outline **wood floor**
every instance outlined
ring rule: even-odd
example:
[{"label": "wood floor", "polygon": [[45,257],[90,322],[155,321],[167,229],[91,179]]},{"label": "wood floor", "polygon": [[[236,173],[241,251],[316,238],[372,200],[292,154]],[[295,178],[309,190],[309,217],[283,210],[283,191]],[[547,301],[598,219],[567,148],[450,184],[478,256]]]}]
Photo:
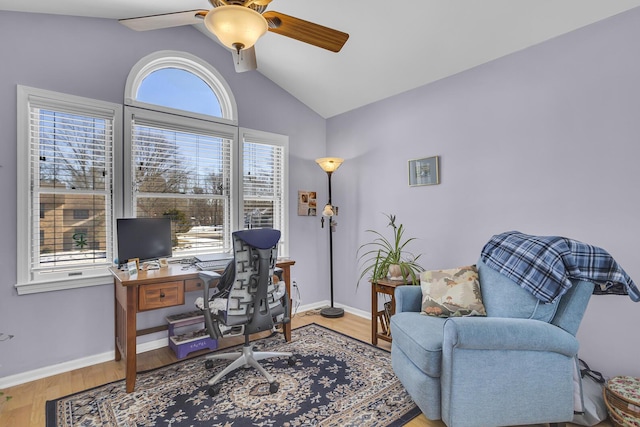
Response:
[{"label": "wood floor", "polygon": [[[5,394],[13,397],[0,408],[0,426],[15,427],[45,427],[45,402],[63,396],[124,378],[124,361],[111,361],[61,374],[6,389]],[[366,319],[347,313],[343,318],[333,319],[324,318],[314,311],[297,314],[292,321],[293,328],[312,323],[316,323],[364,341],[370,342],[370,322]],[[138,354],[138,371],[155,368],[177,360],[174,354],[169,347]],[[445,427],[441,421],[430,421],[421,415],[408,423],[407,427]],[[235,345],[242,342],[242,337],[220,340],[220,348]],[[390,344],[379,340],[379,347],[390,350]],[[611,427],[609,423],[605,422],[598,425],[598,427]]]}]

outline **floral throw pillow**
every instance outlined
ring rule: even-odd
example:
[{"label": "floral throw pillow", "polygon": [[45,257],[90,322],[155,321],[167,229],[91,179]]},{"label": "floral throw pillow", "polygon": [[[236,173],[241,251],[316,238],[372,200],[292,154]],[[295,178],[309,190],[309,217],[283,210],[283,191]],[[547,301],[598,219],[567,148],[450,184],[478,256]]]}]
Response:
[{"label": "floral throw pillow", "polygon": [[425,271],[420,274],[420,280],[422,291],[422,313],[430,316],[439,317],[487,316],[482,300],[477,269],[475,265],[446,270]]}]

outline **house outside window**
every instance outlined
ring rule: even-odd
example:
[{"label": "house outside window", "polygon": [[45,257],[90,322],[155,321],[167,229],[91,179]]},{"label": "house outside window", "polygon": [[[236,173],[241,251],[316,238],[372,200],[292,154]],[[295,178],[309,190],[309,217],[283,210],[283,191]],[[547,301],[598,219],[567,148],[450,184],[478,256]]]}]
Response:
[{"label": "house outside window", "polygon": [[73,219],[89,219],[89,215],[90,209],[73,209]]}]

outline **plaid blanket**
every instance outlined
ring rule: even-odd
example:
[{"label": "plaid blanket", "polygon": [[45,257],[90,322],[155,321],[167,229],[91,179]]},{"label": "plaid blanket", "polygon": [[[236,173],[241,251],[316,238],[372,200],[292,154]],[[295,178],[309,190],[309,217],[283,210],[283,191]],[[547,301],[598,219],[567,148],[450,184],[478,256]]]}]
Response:
[{"label": "plaid blanket", "polygon": [[597,285],[595,293],[625,293],[635,302],[640,301],[640,290],[606,250],[570,239],[556,236],[531,236],[515,231],[494,235],[482,250],[481,259],[487,266],[512,279],[545,303],[554,302],[572,286],[571,279],[593,282]]}]

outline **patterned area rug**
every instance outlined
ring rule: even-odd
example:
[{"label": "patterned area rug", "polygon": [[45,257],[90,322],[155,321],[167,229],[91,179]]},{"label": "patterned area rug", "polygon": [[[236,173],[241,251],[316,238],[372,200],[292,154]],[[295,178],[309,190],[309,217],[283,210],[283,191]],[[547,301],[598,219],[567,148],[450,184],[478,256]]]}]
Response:
[{"label": "patterned area rug", "polygon": [[227,361],[214,361],[213,369],[205,370],[203,357],[194,358],[138,375],[135,392],[126,394],[124,381],[119,381],[52,401],[47,402],[47,427],[96,426],[165,426],[178,427],[187,426],[236,427],[253,426],[268,427],[291,426],[402,426],[420,412],[393,373],[388,352],[318,325],[314,324],[292,330],[292,342],[286,343],[280,334],[253,342],[259,351],[291,351],[299,358],[295,366],[289,366],[286,358],[264,360],[260,363],[275,376],[280,385],[278,393],[270,394],[267,381],[253,369],[241,369],[227,375],[220,392],[216,397],[210,397],[207,392],[209,379],[227,365]]}]

